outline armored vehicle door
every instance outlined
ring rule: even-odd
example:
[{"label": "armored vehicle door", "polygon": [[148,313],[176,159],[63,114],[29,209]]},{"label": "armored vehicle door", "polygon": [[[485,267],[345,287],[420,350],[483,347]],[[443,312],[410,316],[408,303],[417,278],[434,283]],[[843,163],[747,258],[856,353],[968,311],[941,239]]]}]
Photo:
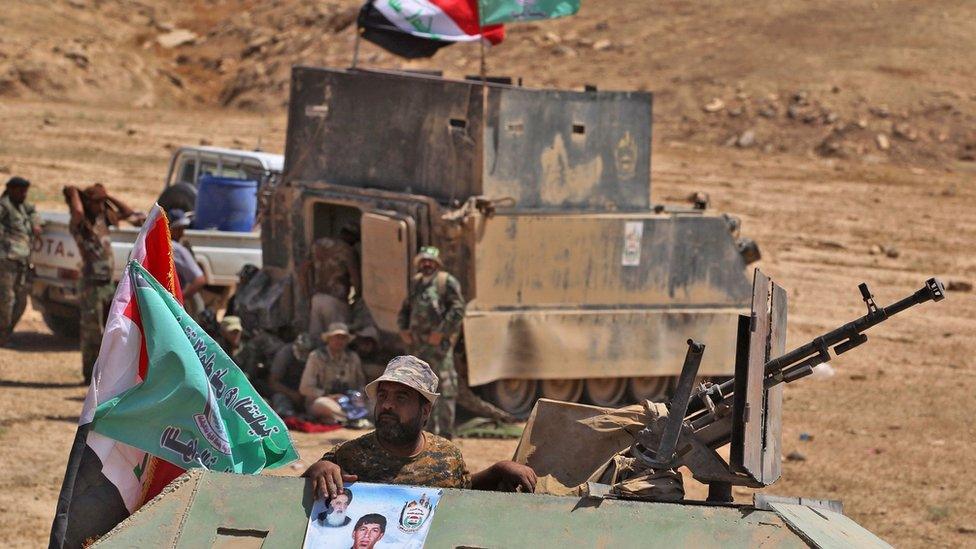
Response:
[{"label": "armored vehicle door", "polygon": [[410,277],[412,273],[411,259],[416,249],[416,232],[415,221],[409,216],[389,211],[369,211],[363,213],[361,220],[362,274],[363,296],[378,327],[385,332],[397,332],[397,315],[403,301],[407,297]]}]

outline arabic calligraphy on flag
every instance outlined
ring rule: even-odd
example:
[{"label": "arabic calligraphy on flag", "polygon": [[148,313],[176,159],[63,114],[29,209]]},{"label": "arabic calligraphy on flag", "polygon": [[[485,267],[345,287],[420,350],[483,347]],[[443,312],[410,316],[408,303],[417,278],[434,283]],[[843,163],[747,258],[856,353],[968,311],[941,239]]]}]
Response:
[{"label": "arabic calligraphy on flag", "polygon": [[138,263],[130,262],[129,271],[146,337],[148,368],[144,382],[97,406],[92,424],[92,430],[140,449],[180,466],[250,474],[289,463],[298,457],[284,424],[250,384],[246,377],[214,340],[188,316],[176,300]]},{"label": "arabic calligraphy on flag", "polygon": [[479,0],[479,13],[481,25],[489,25],[525,21],[559,18],[576,14],[580,7],[580,0]]}]

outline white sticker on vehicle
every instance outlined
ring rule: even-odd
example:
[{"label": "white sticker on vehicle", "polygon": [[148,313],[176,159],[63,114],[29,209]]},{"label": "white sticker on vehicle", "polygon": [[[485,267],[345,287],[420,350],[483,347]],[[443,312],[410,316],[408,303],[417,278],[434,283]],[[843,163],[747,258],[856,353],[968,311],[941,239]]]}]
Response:
[{"label": "white sticker on vehicle", "polygon": [[640,265],[641,257],[641,246],[644,223],[641,221],[630,221],[625,223],[623,239],[624,239],[621,265],[626,266],[636,266]]}]

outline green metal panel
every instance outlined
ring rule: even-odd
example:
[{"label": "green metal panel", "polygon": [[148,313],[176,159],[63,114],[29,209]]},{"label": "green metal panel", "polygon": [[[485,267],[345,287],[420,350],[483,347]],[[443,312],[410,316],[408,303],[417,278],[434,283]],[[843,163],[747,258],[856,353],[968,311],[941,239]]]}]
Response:
[{"label": "green metal panel", "polygon": [[232,475],[221,474],[206,474],[195,496],[177,546],[181,548],[211,547],[219,532],[228,537],[236,536],[246,539],[249,535],[264,535],[264,547],[301,547],[312,506],[311,494],[306,492],[306,484],[303,478]]},{"label": "green metal panel", "polygon": [[890,548],[891,546],[843,514],[822,508],[816,508],[804,505],[784,503],[770,503],[771,507],[804,539],[809,542],[811,546],[824,549],[845,549],[853,547],[862,548]]},{"label": "green metal panel", "polygon": [[807,547],[774,513],[748,508],[603,500],[583,500],[567,497],[446,490],[434,516],[426,548],[485,547],[670,547],[722,548],[741,547]]},{"label": "green metal panel", "polygon": [[[656,503],[455,490],[445,490],[432,522],[427,546],[432,548],[481,547],[552,546],[595,547],[622,546],[639,547],[806,547],[806,543],[775,512],[743,507]],[[304,479],[291,477],[247,476],[194,471],[180,478],[162,495],[129,518],[96,544],[99,548],[134,547],[302,547],[312,501]],[[841,521],[835,519],[819,527],[826,532]],[[845,528],[857,525],[845,518]]]},{"label": "green metal panel", "polygon": [[96,547],[103,548],[163,547],[186,548],[236,546],[265,547],[302,547],[312,501],[304,479],[291,477],[248,476],[192,470],[175,481],[165,493],[142,508],[100,540]]}]

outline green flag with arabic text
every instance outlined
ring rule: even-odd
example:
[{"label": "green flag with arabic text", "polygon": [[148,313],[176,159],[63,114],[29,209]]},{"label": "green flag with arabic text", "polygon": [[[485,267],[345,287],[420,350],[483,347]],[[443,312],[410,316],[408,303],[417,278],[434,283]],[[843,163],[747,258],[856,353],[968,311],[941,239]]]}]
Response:
[{"label": "green flag with arabic text", "polygon": [[480,22],[482,26],[505,23],[558,18],[576,14],[580,7],[580,0],[479,0],[479,12]]},{"label": "green flag with arabic text", "polygon": [[298,457],[284,423],[256,391],[241,371],[212,338],[189,317],[179,303],[136,261],[129,263],[129,271],[135,291],[148,359],[146,378],[143,382],[98,406],[92,424],[92,430],[186,468],[197,467],[226,472],[252,474],[289,463]]}]

